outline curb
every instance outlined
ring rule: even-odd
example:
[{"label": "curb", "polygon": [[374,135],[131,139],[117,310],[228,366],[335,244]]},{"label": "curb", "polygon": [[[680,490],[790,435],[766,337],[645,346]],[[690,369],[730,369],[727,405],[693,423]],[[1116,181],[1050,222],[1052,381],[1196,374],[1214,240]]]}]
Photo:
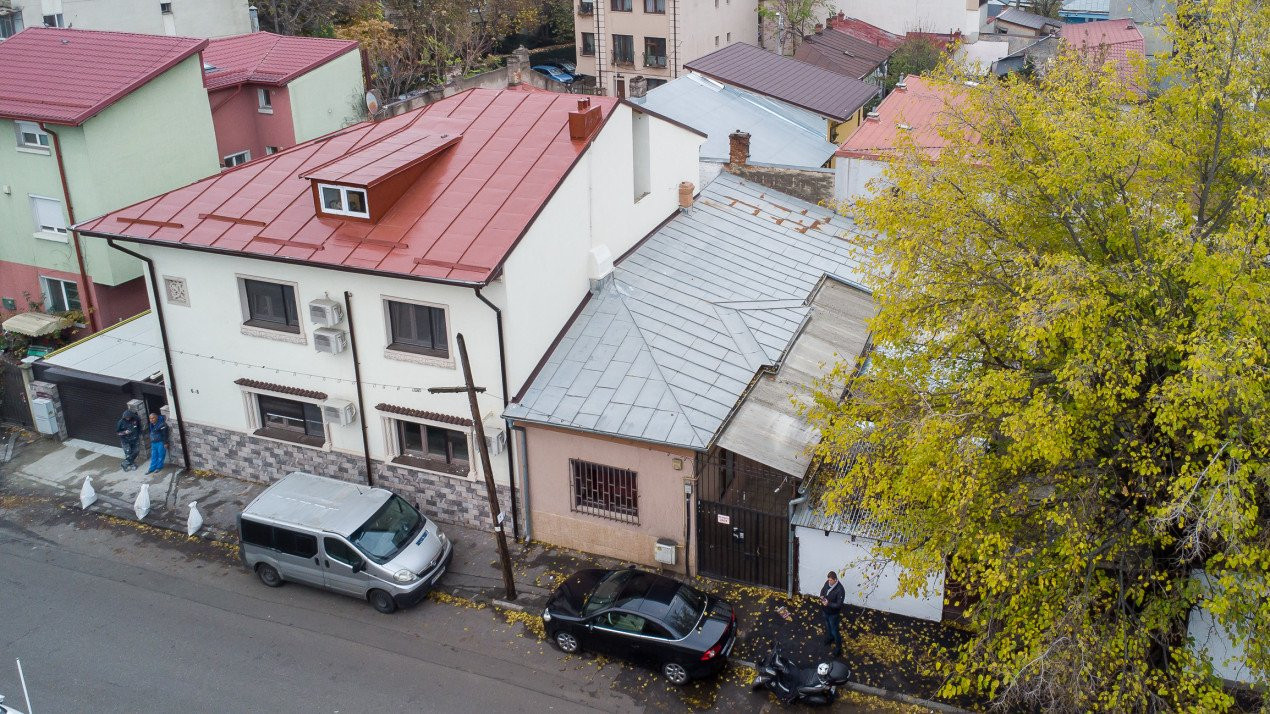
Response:
[{"label": "curb", "polygon": [[972,714],[967,710],[944,703],[924,699],[901,693],[852,682],[847,682],[845,686],[853,691],[860,693],[925,708],[949,714]]}]

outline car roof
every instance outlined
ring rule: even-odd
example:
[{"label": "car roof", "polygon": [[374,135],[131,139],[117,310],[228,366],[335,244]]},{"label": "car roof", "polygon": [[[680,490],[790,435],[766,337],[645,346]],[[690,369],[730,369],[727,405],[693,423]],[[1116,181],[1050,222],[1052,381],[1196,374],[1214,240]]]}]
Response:
[{"label": "car roof", "polygon": [[269,487],[252,501],[242,513],[244,517],[273,521],[278,523],[309,528],[349,536],[375,514],[393,494],[389,491],[301,472],[293,472]]},{"label": "car roof", "polygon": [[672,600],[683,584],[671,578],[638,570],[626,583],[614,601],[617,607],[646,615],[659,620],[664,620]]}]

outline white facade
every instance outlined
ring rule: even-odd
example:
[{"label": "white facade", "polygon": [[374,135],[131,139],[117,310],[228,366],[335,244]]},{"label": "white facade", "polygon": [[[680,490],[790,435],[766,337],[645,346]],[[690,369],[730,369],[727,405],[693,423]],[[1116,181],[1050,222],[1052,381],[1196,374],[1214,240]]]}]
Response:
[{"label": "white facade", "polygon": [[882,176],[887,167],[887,162],[878,160],[844,157],[837,157],[834,163],[835,178],[834,187],[834,199],[840,202],[853,202],[862,198],[868,198],[875,194],[876,190],[870,189],[868,183]]},{"label": "white facade", "polygon": [[919,596],[906,595],[897,597],[901,569],[892,562],[874,556],[871,551],[878,541],[832,531],[827,532],[804,527],[795,527],[795,535],[798,540],[798,589],[805,594],[818,595],[829,571],[837,571],[845,592],[845,602],[849,604],[936,622],[942,619],[944,589],[943,573],[930,577],[926,594]]},{"label": "white facade", "polygon": [[892,33],[900,35],[914,31],[951,34],[960,31],[967,41],[974,41],[987,18],[985,2],[981,7],[979,0],[888,0],[881,2],[874,0],[833,0],[834,13],[841,11],[848,17],[857,18]]},{"label": "white facade", "polygon": [[[1212,663],[1214,674],[1223,680],[1248,684],[1253,684],[1257,678],[1246,662],[1243,642],[1235,638],[1230,630],[1221,623],[1205,608],[1197,607],[1191,610],[1188,619],[1188,634],[1191,650],[1210,659]],[[1202,570],[1192,572],[1192,578],[1200,581],[1211,587],[1217,587],[1216,581],[1212,580]]]},{"label": "white facade", "polygon": [[172,0],[168,3],[157,0],[21,0],[23,22],[26,27],[43,27],[47,16],[55,26],[81,29],[211,38],[252,32],[247,0]]}]

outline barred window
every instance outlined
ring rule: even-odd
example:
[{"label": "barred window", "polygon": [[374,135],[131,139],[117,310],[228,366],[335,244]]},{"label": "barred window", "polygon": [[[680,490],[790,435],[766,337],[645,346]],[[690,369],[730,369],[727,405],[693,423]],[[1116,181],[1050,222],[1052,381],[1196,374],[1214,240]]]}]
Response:
[{"label": "barred window", "polygon": [[572,501],[572,511],[580,512],[630,523],[638,524],[638,501],[636,472],[628,470],[574,459],[570,459]]}]

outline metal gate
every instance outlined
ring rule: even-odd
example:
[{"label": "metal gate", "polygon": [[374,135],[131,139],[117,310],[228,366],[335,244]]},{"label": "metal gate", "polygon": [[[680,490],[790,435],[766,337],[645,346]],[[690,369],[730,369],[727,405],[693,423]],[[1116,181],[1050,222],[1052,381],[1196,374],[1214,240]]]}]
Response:
[{"label": "metal gate", "polygon": [[117,388],[113,391],[97,390],[74,384],[60,383],[58,387],[69,438],[78,438],[107,445],[119,446],[119,439],[115,429],[116,424],[132,395]]},{"label": "metal gate", "polygon": [[787,564],[789,529],[788,518],[744,507],[717,502],[700,500],[697,509],[697,526],[699,569],[702,574],[748,583],[783,589],[787,586]]},{"label": "metal gate", "polygon": [[19,364],[12,361],[6,357],[0,357],[0,421],[8,422],[21,425],[28,428],[33,427],[27,395]]}]

